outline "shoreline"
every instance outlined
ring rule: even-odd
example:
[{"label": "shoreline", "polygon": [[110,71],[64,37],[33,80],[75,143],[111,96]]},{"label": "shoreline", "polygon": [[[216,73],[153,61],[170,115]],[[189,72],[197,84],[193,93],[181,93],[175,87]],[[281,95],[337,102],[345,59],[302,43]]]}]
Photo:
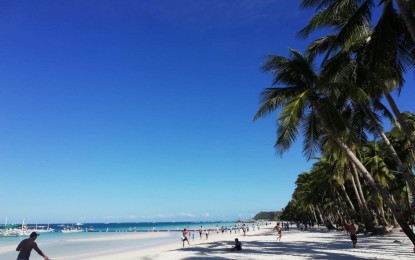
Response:
[{"label": "shoreline", "polygon": [[[360,234],[358,236],[358,243],[356,248],[352,248],[350,238],[346,233],[338,231],[329,231],[324,227],[313,228],[312,230],[302,232],[292,228],[290,231],[283,231],[282,242],[276,241],[276,233],[273,229],[275,225],[262,226],[260,230],[252,231],[248,232],[245,237],[240,234],[215,234],[210,235],[208,240],[196,238],[194,242],[190,239],[191,247],[186,245],[182,249],[182,242],[179,240],[163,245],[109,255],[86,258],[88,260],[96,260],[100,259],[107,260],[115,259],[120,260],[147,259],[178,259],[281,259],[381,259],[409,259],[414,257],[412,249],[412,245],[408,238],[401,231],[380,236],[367,236]],[[242,243],[243,251],[233,251],[229,250],[233,244],[234,238],[238,238]]]},{"label": "shoreline", "polygon": [[[200,239],[198,232],[191,231],[195,236],[194,241],[190,235],[190,246],[186,244],[183,249],[179,233],[175,231],[169,232],[152,232],[118,233],[95,235],[88,237],[72,237],[62,236],[66,239],[44,241],[41,236],[37,241],[41,250],[53,260],[69,260],[73,259],[102,260],[173,259],[279,259],[404,259],[414,258],[412,244],[403,232],[394,232],[386,235],[372,236],[366,236],[362,234],[358,234],[357,248],[352,248],[350,238],[345,232],[337,231],[329,231],[324,227],[318,227],[305,231],[299,231],[291,226],[290,231],[283,231],[282,241],[276,241],[277,234],[274,228],[275,222],[267,226],[263,225],[259,230],[250,230],[245,236],[237,231],[230,234],[229,230],[223,234],[215,230],[210,232],[207,241],[205,235]],[[0,259],[14,259],[17,255],[14,244],[0,246]],[[242,242],[242,251],[233,251],[229,250],[233,244],[236,237]],[[32,259],[40,259],[36,252],[32,252]]]}]

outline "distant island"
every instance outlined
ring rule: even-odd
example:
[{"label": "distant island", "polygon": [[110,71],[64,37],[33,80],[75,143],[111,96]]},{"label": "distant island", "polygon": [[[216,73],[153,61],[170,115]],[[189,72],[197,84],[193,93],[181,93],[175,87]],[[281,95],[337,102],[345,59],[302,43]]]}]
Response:
[{"label": "distant island", "polygon": [[254,216],[253,220],[257,221],[260,220],[274,221],[279,220],[282,213],[281,211],[262,211]]}]

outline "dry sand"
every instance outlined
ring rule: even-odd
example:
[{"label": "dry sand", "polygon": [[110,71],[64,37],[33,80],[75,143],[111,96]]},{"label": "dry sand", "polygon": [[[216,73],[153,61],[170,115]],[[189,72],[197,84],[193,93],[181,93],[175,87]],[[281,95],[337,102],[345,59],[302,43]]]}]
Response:
[{"label": "dry sand", "polygon": [[[137,260],[141,259],[145,260],[162,259],[196,259],[200,260],[205,259],[415,259],[411,242],[402,232],[398,232],[383,236],[370,236],[358,235],[358,243],[356,248],[352,248],[349,236],[344,233],[336,231],[328,231],[324,228],[318,228],[304,232],[293,230],[283,232],[282,242],[276,241],[276,233],[271,226],[264,227],[259,230],[248,232],[245,237],[240,234],[216,234],[216,232],[211,232],[207,241],[204,237],[201,241],[198,235],[194,242],[190,239],[191,246],[186,245],[182,249],[182,243],[178,237],[177,243],[138,250],[134,250],[122,253],[113,254],[91,258],[79,258],[75,257],[72,259],[105,260]],[[237,236],[242,243],[243,247],[243,251],[233,251],[229,250]]]}]

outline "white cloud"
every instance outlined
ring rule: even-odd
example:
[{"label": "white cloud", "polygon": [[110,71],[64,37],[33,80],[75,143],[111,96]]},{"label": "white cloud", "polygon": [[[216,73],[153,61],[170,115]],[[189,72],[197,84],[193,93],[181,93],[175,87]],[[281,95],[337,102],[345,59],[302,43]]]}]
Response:
[{"label": "white cloud", "polygon": [[192,218],[196,217],[192,214],[190,213],[179,213],[178,216],[183,217],[187,217]]},{"label": "white cloud", "polygon": [[203,217],[210,217],[210,213],[201,213],[200,216]]}]

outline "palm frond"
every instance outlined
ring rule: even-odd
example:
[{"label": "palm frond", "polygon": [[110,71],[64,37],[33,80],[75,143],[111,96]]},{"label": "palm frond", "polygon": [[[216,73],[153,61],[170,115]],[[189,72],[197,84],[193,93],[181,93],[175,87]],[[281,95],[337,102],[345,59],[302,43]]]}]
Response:
[{"label": "palm frond", "polygon": [[301,88],[290,87],[292,88],[267,88],[261,93],[260,108],[256,113],[253,120],[255,121],[260,118],[270,114],[280,107],[284,105],[288,100],[290,100],[305,90]]},{"label": "palm frond", "polygon": [[314,60],[315,57],[324,53],[328,50],[333,43],[336,38],[336,34],[329,34],[314,41],[307,47],[306,51],[306,55],[309,59]]},{"label": "palm frond", "polygon": [[280,153],[287,151],[296,139],[298,135],[298,131],[300,122],[304,112],[304,108],[306,104],[307,95],[307,91],[304,91],[303,93],[290,101],[284,106],[279,115],[277,123],[277,139],[275,147]]},{"label": "palm frond", "polygon": [[342,0],[340,1],[331,1],[318,6],[317,14],[313,16],[309,22],[306,27],[299,31],[297,35],[302,38],[307,38],[311,33],[317,29],[331,28],[338,27],[344,23],[350,15],[357,7],[354,0]]},{"label": "palm frond", "polygon": [[301,128],[303,129],[303,153],[306,157],[308,161],[315,156],[321,149],[321,142],[322,130],[318,116],[312,111],[304,118]]},{"label": "palm frond", "polygon": [[[339,26],[339,32],[336,38],[331,47],[327,52],[325,59],[326,60],[330,57],[333,52],[337,51],[340,47],[344,47],[348,49],[355,38],[360,39],[367,36],[370,32],[371,9],[372,9],[374,5],[373,0],[365,0],[362,5],[357,8],[347,21],[347,22]],[[353,9],[347,11],[352,11],[353,13]]]}]

